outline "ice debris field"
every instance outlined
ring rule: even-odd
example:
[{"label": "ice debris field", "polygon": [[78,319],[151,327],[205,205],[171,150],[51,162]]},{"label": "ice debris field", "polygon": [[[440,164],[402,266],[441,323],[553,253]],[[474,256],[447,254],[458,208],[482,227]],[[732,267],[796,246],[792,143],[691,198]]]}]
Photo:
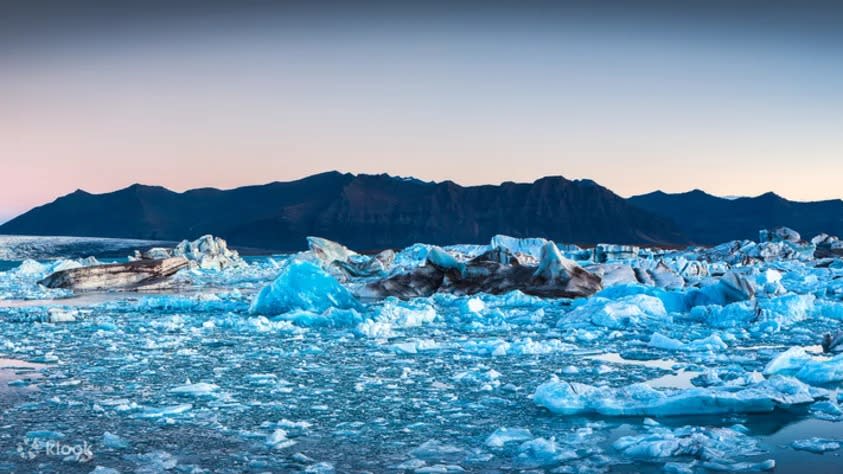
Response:
[{"label": "ice debris field", "polygon": [[[605,244],[588,249],[537,239],[494,238],[489,245],[417,246],[365,256],[325,239],[310,238],[310,250],[292,255],[243,258],[212,236],[175,246],[142,250],[122,259],[60,258],[51,242],[79,248],[69,240],[6,239],[0,276],[0,472],[227,472],[393,472],[426,473],[493,472],[840,472],[843,429],[839,390],[843,377],[843,336],[843,248],[834,237],[822,235],[806,241],[788,228],[762,232],[758,242],[737,241],[710,248],[664,250]],[[59,270],[85,278],[84,270],[111,262],[123,263],[181,257],[190,263],[164,283],[138,291],[81,291],[38,284]]]}]

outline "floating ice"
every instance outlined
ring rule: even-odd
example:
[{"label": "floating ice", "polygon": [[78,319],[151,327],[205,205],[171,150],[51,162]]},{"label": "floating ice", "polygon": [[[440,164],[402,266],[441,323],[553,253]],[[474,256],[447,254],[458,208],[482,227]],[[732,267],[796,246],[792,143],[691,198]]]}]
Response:
[{"label": "floating ice", "polygon": [[336,275],[343,280],[350,278],[361,278],[379,276],[384,276],[393,262],[396,254],[391,250],[386,250],[374,256],[361,255],[336,242],[317,237],[308,237],[307,239],[310,251],[322,265],[325,269]]},{"label": "floating ice", "polygon": [[603,243],[595,245],[593,252],[593,258],[595,262],[602,263],[623,260],[632,260],[639,256],[640,248],[636,246],[611,244],[601,244]]},{"label": "floating ice", "polygon": [[184,240],[172,249],[157,247],[142,252],[136,251],[133,259],[162,259],[174,257],[184,257],[189,261],[192,268],[219,271],[232,267],[243,267],[247,265],[239,255],[237,251],[229,249],[226,241],[221,238],[210,235],[205,235],[193,241]]},{"label": "floating ice", "polygon": [[743,275],[735,271],[729,271],[718,280],[715,284],[707,285],[700,289],[691,289],[685,296],[685,303],[688,308],[705,305],[718,305],[722,306],[727,304],[751,300],[755,295],[755,289],[751,282]]},{"label": "floating ice", "polygon": [[169,389],[171,393],[196,397],[207,396],[211,395],[219,389],[218,385],[207,383],[190,383],[189,380],[186,384]]},{"label": "floating ice", "polygon": [[513,463],[516,468],[523,469],[529,469],[553,466],[563,462],[573,460],[578,458],[576,451],[568,447],[558,445],[555,439],[536,438],[525,442],[518,447],[518,454],[515,458]]},{"label": "floating ice", "polygon": [[102,466],[97,466],[88,474],[120,474],[120,471],[116,469]]},{"label": "floating ice", "polygon": [[813,402],[816,398],[809,387],[793,378],[777,376],[745,388],[730,387],[696,388],[675,390],[671,389],[658,390],[646,384],[634,384],[619,388],[597,387],[580,383],[564,381],[554,378],[538,387],[533,396],[534,402],[556,414],[567,415],[595,413],[610,416],[667,416],[736,413],[758,413],[771,412],[778,408]]},{"label": "floating ice", "polygon": [[775,460],[771,459],[759,462],[726,462],[710,461],[702,463],[701,467],[710,471],[733,473],[750,472],[758,472],[769,471],[774,470],[776,465]]},{"label": "floating ice", "polygon": [[427,255],[427,261],[434,266],[445,271],[454,271],[461,275],[465,274],[466,267],[464,263],[460,262],[453,256],[440,247],[433,246],[429,251]]},{"label": "floating ice", "polygon": [[[536,469],[558,472],[655,471],[690,473],[770,470],[799,448],[822,452],[840,443],[833,431],[843,419],[839,392],[843,362],[832,353],[820,354],[823,333],[838,334],[843,328],[843,261],[831,245],[816,259],[805,254],[815,243],[739,241],[712,248],[679,250],[604,248],[600,254],[542,240],[499,239],[491,245],[457,245],[444,248],[452,262],[434,250],[431,259],[454,270],[478,257],[489,268],[518,261],[529,281],[545,246],[550,275],[567,272],[564,258],[602,278],[603,291],[576,299],[529,296],[518,290],[497,294],[439,291],[428,297],[360,299],[350,296],[373,279],[364,272],[377,259],[324,243],[333,255],[317,260],[313,250],[290,256],[246,257],[242,266],[180,272],[179,291],[75,295],[38,288],[37,281],[52,270],[88,265],[92,260],[19,261],[0,266],[0,391],[9,391],[5,437],[20,441],[29,433],[97,444],[97,464],[125,472],[206,471],[304,472],[393,469],[404,472],[477,472]],[[385,273],[393,275],[424,265],[433,246],[420,244],[399,251]],[[43,456],[37,460],[40,470],[61,473],[70,467],[59,458]],[[783,425],[790,437],[795,421],[805,439],[768,442]],[[25,471],[34,466],[10,456],[0,470]],[[836,453],[823,456],[804,454],[833,471]],[[274,311],[248,311],[262,298]],[[91,423],[59,423],[67,413]],[[641,416],[675,416],[661,424]],[[385,447],[374,453],[358,449],[365,444]],[[743,416],[773,412],[776,416]]]},{"label": "floating ice", "polygon": [[124,449],[130,446],[129,445],[128,441],[121,437],[115,434],[109,432],[105,432],[102,437],[102,443],[104,447],[112,449]]},{"label": "floating ice", "polygon": [[156,418],[165,416],[182,414],[192,409],[194,405],[190,404],[180,404],[176,405],[172,405],[157,408],[153,407],[145,408],[135,416],[141,418]]},{"label": "floating ice", "polygon": [[288,434],[286,430],[280,428],[275,430],[267,436],[266,440],[266,444],[273,449],[284,449],[292,446],[296,444],[296,441],[288,439]]},{"label": "floating ice", "polygon": [[322,313],[330,308],[351,309],[360,307],[359,303],[349,290],[338,283],[334,278],[312,263],[303,261],[290,261],[272,284],[263,288],[254,299],[249,311],[254,314],[276,315],[295,310],[301,310]]},{"label": "floating ice", "polygon": [[560,325],[568,321],[590,321],[595,325],[614,329],[618,329],[641,324],[651,321],[659,321],[666,322],[670,320],[662,301],[655,297],[642,294],[623,297],[615,300],[599,297],[595,297],[585,300],[572,311],[564,316],[560,321]]},{"label": "floating ice", "polygon": [[150,474],[163,472],[172,470],[178,466],[178,459],[169,452],[158,450],[139,455],[126,456],[127,458],[136,462],[138,466],[135,472],[141,474]]},{"label": "floating ice", "polygon": [[617,285],[626,284],[638,284],[639,282],[636,276],[635,272],[631,266],[625,264],[611,263],[613,264],[605,263],[607,264],[590,265],[585,269],[601,277],[603,287],[606,288]]},{"label": "floating ice", "polygon": [[843,381],[843,354],[828,358],[809,355],[802,347],[794,347],[778,355],[768,363],[764,370],[764,374],[783,374],[790,375],[806,383],[814,385],[823,385]]},{"label": "floating ice", "polygon": [[512,442],[519,442],[533,439],[533,437],[529,430],[521,428],[499,428],[486,439],[485,445],[492,448],[501,448],[506,444]]},{"label": "floating ice", "polygon": [[673,351],[719,351],[727,348],[728,346],[717,334],[713,334],[705,338],[694,340],[688,343],[684,343],[676,339],[674,339],[659,333],[653,333],[648,344],[650,347]]},{"label": "floating ice", "polygon": [[416,448],[410,451],[410,455],[416,458],[428,461],[439,461],[457,458],[464,453],[463,449],[443,442],[436,439],[432,439],[425,442]]},{"label": "floating ice", "polygon": [[380,307],[376,307],[374,317],[364,321],[358,325],[357,329],[360,334],[374,338],[384,338],[395,337],[395,329],[418,327],[424,324],[432,322],[436,317],[436,312],[432,306],[424,300],[406,301],[401,301],[396,298],[387,298]]},{"label": "floating ice", "polygon": [[332,463],[324,462],[320,462],[309,466],[303,471],[308,474],[332,474],[335,472],[335,468]]},{"label": "floating ice", "polygon": [[794,230],[787,227],[779,227],[772,230],[763,229],[759,231],[759,242],[790,242],[797,243],[801,241],[801,237],[799,233]]},{"label": "floating ice", "polygon": [[[613,448],[631,459],[650,461],[684,457],[689,457],[699,461],[715,463],[719,465],[734,465],[733,458],[759,455],[764,452],[757,441],[743,433],[742,427],[722,428],[714,428],[686,426],[671,430],[671,429],[655,425],[650,428],[648,434],[624,436],[613,442]],[[672,466],[673,472],[682,472],[679,466]]]},{"label": "floating ice", "polygon": [[830,451],[835,451],[839,449],[841,445],[839,441],[815,437],[807,439],[795,440],[791,445],[794,449],[816,453],[822,453]]},{"label": "floating ice", "polygon": [[28,431],[25,436],[28,439],[60,440],[64,439],[65,435],[63,433],[54,431],[46,430],[35,430],[31,431]]},{"label": "floating ice", "polygon": [[492,238],[489,246],[491,249],[500,248],[508,250],[511,254],[529,257],[534,262],[538,261],[541,256],[541,250],[548,241],[543,238],[518,238],[502,235],[497,235]]}]

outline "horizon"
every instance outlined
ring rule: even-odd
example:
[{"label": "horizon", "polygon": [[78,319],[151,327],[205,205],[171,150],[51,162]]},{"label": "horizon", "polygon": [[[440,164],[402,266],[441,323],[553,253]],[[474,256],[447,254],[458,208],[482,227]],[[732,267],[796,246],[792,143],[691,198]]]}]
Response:
[{"label": "horizon", "polygon": [[699,188],[715,196],[754,196],[769,192],[797,201],[840,199],[835,179],[842,174],[843,93],[834,80],[843,75],[838,46],[843,40],[843,8],[828,2],[766,2],[756,5],[709,2],[646,1],[636,5],[534,2],[525,5],[506,2],[401,4],[234,4],[222,1],[201,3],[126,2],[116,6],[88,0],[73,2],[7,2],[0,6],[0,102],[0,148],[6,181],[0,192],[0,223],[78,189],[103,194],[142,181],[180,191],[200,187],[230,188],[258,183],[293,180],[331,168],[471,185],[528,182],[547,175],[594,180],[624,197],[660,190],[673,194]]}]

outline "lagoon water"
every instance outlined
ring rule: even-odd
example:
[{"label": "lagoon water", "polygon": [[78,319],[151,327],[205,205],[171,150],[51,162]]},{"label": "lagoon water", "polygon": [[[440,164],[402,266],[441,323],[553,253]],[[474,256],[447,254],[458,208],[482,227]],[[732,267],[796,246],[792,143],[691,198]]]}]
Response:
[{"label": "lagoon water", "polygon": [[[795,449],[793,443],[819,437],[826,441],[843,440],[843,413],[837,408],[839,380],[817,385],[798,381],[799,371],[769,372],[764,369],[791,347],[804,347],[806,354],[834,374],[828,358],[818,353],[817,335],[840,326],[835,298],[817,290],[835,285],[838,269],[819,271],[797,262],[780,263],[785,293],[757,296],[767,310],[761,319],[746,318],[737,306],[730,321],[724,316],[694,317],[691,310],[628,310],[646,293],[663,302],[684,291],[619,286],[587,300],[543,299],[520,294],[459,296],[441,294],[405,301],[390,298],[363,302],[358,310],[299,311],[278,315],[263,315],[248,311],[257,291],[286,269],[285,262],[300,255],[250,258],[245,267],[217,272],[191,271],[192,286],[186,290],[149,293],[124,292],[76,294],[41,288],[34,283],[57,262],[16,263],[0,273],[0,444],[0,472],[514,472],[710,472],[715,471],[840,472],[839,448],[821,453]],[[565,414],[550,409],[533,396],[547,382],[614,390],[644,384],[663,397],[701,393],[728,408],[717,414],[696,414],[693,402],[677,415],[613,416],[600,399],[585,400],[591,408],[573,410],[584,400],[569,396],[551,400],[577,413]],[[808,398],[788,398],[763,384],[781,378],[795,381]],[[91,456],[58,455],[45,449],[46,444],[90,447]],[[723,394],[739,392],[759,402],[732,406]],[[653,342],[656,333],[681,343],[670,349]],[[637,399],[643,410],[655,410],[658,398]],[[787,296],[811,294],[811,301],[792,300]]]}]

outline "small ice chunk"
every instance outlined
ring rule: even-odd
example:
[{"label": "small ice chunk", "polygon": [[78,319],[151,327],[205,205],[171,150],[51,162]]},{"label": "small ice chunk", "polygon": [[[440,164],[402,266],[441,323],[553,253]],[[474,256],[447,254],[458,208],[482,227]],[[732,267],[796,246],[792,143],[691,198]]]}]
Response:
[{"label": "small ice chunk", "polygon": [[561,318],[559,322],[560,326],[572,321],[591,321],[592,324],[613,329],[621,329],[631,326],[643,324],[649,321],[669,322],[670,318],[662,301],[657,297],[641,294],[636,294],[622,297],[616,300],[612,300],[598,296],[585,300],[573,310]]},{"label": "small ice chunk", "polygon": [[665,463],[663,467],[663,472],[666,474],[694,474],[695,472],[696,461],[693,461],[689,463],[671,462]]},{"label": "small ice chunk", "polygon": [[144,409],[139,413],[136,416],[140,418],[154,418],[185,413],[193,408],[193,404],[179,404],[177,405],[173,405],[155,408],[156,407],[149,407]]},{"label": "small ice chunk", "polygon": [[133,455],[128,458],[140,464],[135,471],[137,473],[149,474],[158,473],[171,470],[177,467],[178,463],[178,459],[169,452],[159,450],[139,455]]},{"label": "small ice chunk", "polygon": [[50,308],[48,311],[49,315],[48,322],[54,323],[73,322],[77,321],[77,316],[79,316],[79,312],[78,310],[62,308]]},{"label": "small ice chunk", "polygon": [[694,340],[688,343],[687,348],[690,351],[720,351],[728,348],[728,346],[721,338],[718,334],[712,334],[704,338]]},{"label": "small ice chunk", "polygon": [[431,439],[411,451],[410,450],[410,455],[416,458],[428,461],[435,461],[457,457],[458,457],[464,453],[463,449],[452,445],[447,444],[435,439]]},{"label": "small ice chunk", "polygon": [[483,311],[486,307],[485,302],[481,299],[476,297],[472,297],[466,301],[463,313],[479,313]]},{"label": "small ice chunk", "polygon": [[326,462],[321,462],[308,466],[304,471],[305,473],[312,474],[333,474],[335,471],[333,464]]},{"label": "small ice chunk", "polygon": [[653,333],[648,344],[651,347],[659,349],[675,351],[681,351],[686,349],[686,345],[682,342],[659,333]]},{"label": "small ice chunk", "polygon": [[524,441],[532,439],[534,438],[529,430],[520,428],[508,428],[504,427],[498,429],[486,439],[486,446],[494,448],[501,448],[507,443],[511,442]]},{"label": "small ice chunk", "polygon": [[28,439],[35,439],[58,440],[62,439],[66,436],[60,432],[45,430],[34,430],[26,433],[25,437]]},{"label": "small ice chunk", "polygon": [[526,442],[519,446],[519,452],[514,461],[514,467],[521,469],[531,469],[551,466],[578,458],[576,451],[572,449],[558,444],[554,438],[547,439],[543,438],[537,438]]},{"label": "small ice chunk", "polygon": [[208,396],[212,394],[220,388],[217,385],[209,383],[190,383],[189,380],[186,384],[170,389],[170,393],[172,393],[195,397]]},{"label": "small ice chunk", "polygon": [[655,348],[673,351],[718,351],[728,348],[727,344],[717,334],[713,334],[705,338],[694,340],[686,344],[680,341],[658,333],[653,333],[648,345]]},{"label": "small ice chunk", "polygon": [[460,262],[452,255],[440,247],[432,246],[427,255],[427,262],[433,266],[443,271],[455,271],[464,276],[466,270],[466,266],[464,263]]},{"label": "small ice chunk", "polygon": [[816,437],[814,437],[807,439],[795,440],[791,445],[793,449],[812,452],[815,453],[822,453],[830,451],[834,451],[840,448],[840,442],[837,440],[833,440]]},{"label": "small ice chunk", "polygon": [[121,474],[119,473],[121,472],[116,469],[102,466],[97,466],[88,474]]},{"label": "small ice chunk", "polygon": [[289,439],[287,431],[279,428],[275,430],[267,436],[266,441],[266,445],[274,449],[283,449],[295,445],[296,441]]},{"label": "small ice chunk", "polygon": [[102,437],[102,443],[106,448],[117,449],[126,449],[129,445],[128,441],[121,437],[115,434],[109,432],[105,432]]}]

